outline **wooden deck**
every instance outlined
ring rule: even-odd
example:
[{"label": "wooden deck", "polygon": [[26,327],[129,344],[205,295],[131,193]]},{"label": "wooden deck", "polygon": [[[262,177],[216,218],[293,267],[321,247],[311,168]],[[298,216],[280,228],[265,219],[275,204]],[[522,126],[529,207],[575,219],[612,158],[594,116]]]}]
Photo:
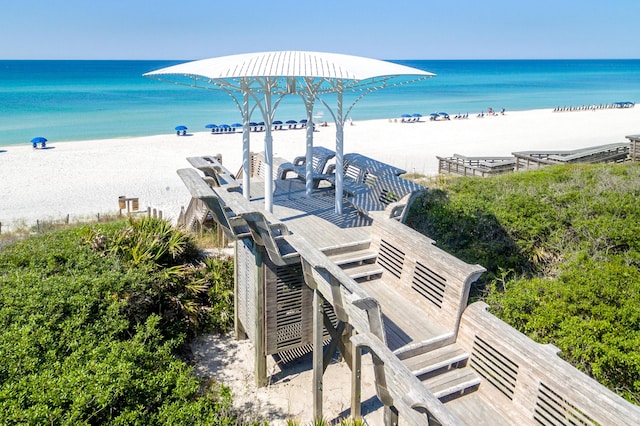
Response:
[{"label": "wooden deck", "polygon": [[[336,215],[335,210],[335,191],[331,188],[322,188],[314,189],[311,196],[306,195],[304,182],[299,179],[276,180],[273,198],[273,218],[286,224],[292,233],[302,235],[315,247],[322,251],[346,245],[350,245],[368,241],[370,237],[370,231],[371,219],[363,216],[352,206],[345,202],[342,215]],[[250,205],[256,209],[262,210],[264,206],[264,183],[260,180],[253,180],[251,187],[251,197]]]},{"label": "wooden deck", "polygon": [[[390,214],[394,206],[368,214],[345,200],[342,215],[335,214],[335,192],[331,186],[316,187],[310,196],[306,194],[304,180],[299,178],[275,179],[272,214],[264,210],[264,179],[258,175],[251,179],[251,200],[243,197],[234,178],[225,173],[222,178],[199,177],[182,169],[179,173],[203,210],[195,212],[202,216],[213,205],[218,215],[231,215],[236,228],[249,231],[237,236],[243,248],[237,252],[244,259],[236,272],[238,282],[246,287],[241,295],[243,311],[252,304],[268,306],[246,313],[246,327],[256,327],[248,333],[256,347],[256,365],[261,355],[279,353],[268,333],[289,338],[286,348],[322,347],[328,333],[352,369],[352,409],[358,410],[358,381],[361,351],[365,349],[373,356],[378,396],[385,407],[385,417],[393,424],[399,413],[407,424],[432,424],[429,417],[447,425],[574,424],[566,412],[587,424],[633,424],[640,416],[640,408],[632,405],[562,361],[548,345],[538,345],[492,315],[477,303],[467,306],[470,286],[484,270],[480,265],[469,265],[436,247],[433,241],[403,225]],[[314,404],[321,404],[322,358],[318,362],[314,352],[314,393]],[[303,328],[309,329],[296,346],[291,344]],[[269,271],[256,273],[255,266],[261,263],[267,265]],[[264,246],[252,259],[252,244]],[[351,336],[343,334],[344,324],[349,324]],[[287,242],[287,252],[279,252],[282,242]],[[284,326],[279,326],[280,316],[287,318]],[[589,403],[598,398],[599,408]],[[285,296],[274,294],[284,288]],[[217,172],[216,166],[205,171]]]}]

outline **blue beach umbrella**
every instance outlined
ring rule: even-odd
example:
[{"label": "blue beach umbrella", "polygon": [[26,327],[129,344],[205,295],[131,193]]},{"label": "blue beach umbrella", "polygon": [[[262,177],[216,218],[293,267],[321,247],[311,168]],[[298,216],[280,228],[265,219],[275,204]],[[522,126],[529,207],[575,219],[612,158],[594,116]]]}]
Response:
[{"label": "blue beach umbrella", "polygon": [[40,136],[38,137],[34,137],[31,141],[33,148],[36,148],[37,144],[42,144],[40,145],[44,148],[46,144],[47,140],[46,138]]},{"label": "blue beach umbrella", "polygon": [[177,131],[183,131],[187,130],[187,127],[183,125],[178,125],[180,126],[176,126],[175,129]]},{"label": "blue beach umbrella", "polygon": [[230,126],[235,128],[239,128],[243,127],[243,124],[242,123],[234,123]]},{"label": "blue beach umbrella", "polygon": [[274,120],[272,124],[277,125],[283,124],[283,122],[279,120],[276,120],[275,122]]},{"label": "blue beach umbrella", "polygon": [[409,114],[403,114],[402,113],[401,118],[409,118],[412,116]]},{"label": "blue beach umbrella", "polygon": [[295,124],[299,123],[295,120],[290,120],[286,121],[286,124]]},{"label": "blue beach umbrella", "polygon": [[204,126],[206,127],[204,128],[211,129],[219,127],[215,124],[208,124]]},{"label": "blue beach umbrella", "polygon": [[422,114],[416,113],[412,114],[412,117],[417,118],[421,118],[422,116]]}]

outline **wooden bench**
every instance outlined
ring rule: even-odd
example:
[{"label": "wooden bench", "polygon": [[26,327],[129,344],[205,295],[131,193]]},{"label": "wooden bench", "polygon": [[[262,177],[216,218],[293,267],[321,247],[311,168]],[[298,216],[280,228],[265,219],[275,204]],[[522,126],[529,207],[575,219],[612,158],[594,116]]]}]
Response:
[{"label": "wooden bench", "polygon": [[[392,293],[391,289],[405,300],[404,306],[414,305],[422,317],[422,323],[432,323],[434,329],[441,330],[442,339],[437,335],[428,336],[422,341],[414,341],[394,351],[402,358],[407,358],[446,344],[454,342],[461,316],[466,306],[471,285],[485,270],[482,266],[467,264],[435,246],[433,240],[416,232],[397,221],[385,217],[383,213],[376,212],[373,216],[370,250],[377,253],[376,264],[384,270],[379,283],[367,283],[365,287],[376,298],[376,292],[386,288],[385,293]],[[418,326],[412,320],[411,312],[396,312],[385,310],[387,316],[398,315],[397,321],[408,329]]]},{"label": "wooden bench", "polygon": [[269,223],[263,214],[259,212],[249,212],[241,215],[246,222],[251,232],[252,237],[256,244],[264,247],[270,259],[275,265],[280,266],[295,264],[300,262],[298,253],[293,248],[284,237],[290,234],[285,224],[277,222]]},{"label": "wooden bench", "polygon": [[[398,176],[406,172],[402,169],[383,163],[360,154],[349,153],[344,155],[343,178],[343,188],[350,203],[363,214],[367,215],[372,211],[385,210],[391,203],[397,203],[408,195],[425,189],[423,186],[402,178]],[[335,173],[324,178],[335,186]]]},{"label": "wooden bench", "polygon": [[356,190],[348,199],[358,210],[367,215],[373,211],[385,210],[391,203],[397,203],[405,197],[414,193],[424,191],[425,187],[408,180],[389,174],[376,175],[372,173],[367,173],[364,183],[368,188],[364,190]]},{"label": "wooden bench", "polygon": [[[491,422],[494,411],[499,412],[512,424],[572,425],[576,424],[593,425],[637,425],[640,418],[640,407],[633,405],[558,357],[559,350],[553,346],[538,344],[488,312],[484,302],[476,302],[466,308],[460,322],[457,344],[470,354],[470,366],[482,379],[476,394],[477,417],[481,417],[481,412],[488,413],[485,422]],[[469,407],[462,397],[458,403],[460,412],[469,413]]]},{"label": "wooden bench", "polygon": [[469,157],[458,154],[455,154],[451,157],[443,157],[437,156],[438,162],[438,173],[456,174],[466,176],[477,176],[484,177],[513,172],[515,167],[516,161],[515,157]]},{"label": "wooden bench", "polygon": [[[335,157],[335,152],[322,146],[314,146],[312,149],[312,178],[314,181],[314,187],[316,188],[321,180],[325,179],[328,175],[325,171],[330,160]],[[293,160],[294,169],[293,169],[299,178],[306,180],[306,156],[298,156]]]},{"label": "wooden bench", "polygon": [[433,245],[433,240],[412,230],[396,220],[391,219],[383,212],[374,212],[370,243],[368,247],[356,246],[326,250],[325,254],[351,278],[357,281],[363,289],[381,303],[388,325],[387,329],[389,346],[402,360],[454,342],[460,318],[466,306],[471,285],[485,269],[478,265],[469,265]]},{"label": "wooden bench", "polygon": [[199,211],[200,220],[204,220],[204,216],[210,213],[213,215],[214,220],[218,223],[225,235],[230,240],[237,240],[251,237],[251,233],[246,221],[228,206],[216,195],[211,186],[206,180],[210,180],[211,184],[216,184],[214,178],[208,176],[203,178],[195,169],[180,169],[177,172],[185,185],[190,192],[193,200],[198,200],[195,205]]},{"label": "wooden bench", "polygon": [[[181,169],[177,172],[191,193],[192,197],[201,201],[206,206],[207,212],[211,213],[216,221],[221,227],[227,238],[231,240],[237,240],[251,237],[256,243],[264,247],[273,263],[280,266],[299,263],[299,256],[283,237],[289,234],[287,227],[282,222],[268,222],[264,214],[253,210],[249,204],[245,205],[245,200],[238,192],[237,197],[227,200],[234,205],[225,203],[207,182],[209,178],[213,184],[216,180],[209,176],[203,177],[194,169]],[[218,188],[223,191],[233,189],[233,185]]]},{"label": "wooden bench", "polygon": [[629,143],[623,142],[565,151],[521,151],[512,153],[516,159],[516,170],[523,169],[537,168],[548,165],[580,163],[599,163],[622,162],[628,159],[631,147]]},{"label": "wooden bench", "polygon": [[239,189],[240,183],[235,178],[222,164],[221,159],[221,155],[219,154],[213,156],[188,157],[187,160],[193,167],[203,172],[204,175],[215,180],[218,186],[226,186],[224,185],[233,186]]},{"label": "wooden bench", "polygon": [[[265,156],[264,152],[251,154],[251,177],[264,181],[265,180],[266,166]],[[273,173],[272,180],[279,180],[287,178],[287,174],[294,169],[294,165],[285,159],[278,157],[273,157]]]}]

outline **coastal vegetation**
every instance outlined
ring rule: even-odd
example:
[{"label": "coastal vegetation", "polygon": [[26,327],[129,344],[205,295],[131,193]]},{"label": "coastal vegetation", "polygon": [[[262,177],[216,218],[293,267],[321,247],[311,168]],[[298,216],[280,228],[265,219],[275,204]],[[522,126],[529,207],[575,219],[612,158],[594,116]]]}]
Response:
[{"label": "coastal vegetation", "polygon": [[485,300],[493,313],[539,343],[551,343],[559,348],[564,359],[633,403],[640,404],[640,243],[640,165],[633,163],[622,165],[579,165],[548,167],[541,170],[482,179],[478,178],[442,179],[412,206],[407,224],[436,240],[437,245],[469,263],[481,264],[488,269],[473,289],[473,300]]},{"label": "coastal vegetation", "polygon": [[230,389],[208,378],[197,379],[188,361],[187,341],[197,333],[214,330],[227,331],[232,325],[232,262],[228,259],[201,259],[191,237],[159,219],[146,219],[78,226],[12,242],[0,252],[0,424],[146,424],[243,424],[242,416],[232,410]]}]

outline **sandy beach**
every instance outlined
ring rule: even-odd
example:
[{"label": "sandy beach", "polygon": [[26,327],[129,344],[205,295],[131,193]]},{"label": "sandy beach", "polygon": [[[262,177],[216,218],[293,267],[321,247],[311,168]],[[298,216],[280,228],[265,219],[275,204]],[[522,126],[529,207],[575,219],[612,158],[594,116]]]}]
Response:
[{"label": "sandy beach", "polygon": [[[169,219],[176,219],[181,207],[188,204],[190,195],[176,174],[176,169],[190,167],[185,157],[221,153],[226,167],[235,173],[241,166],[241,134],[214,134],[191,130],[187,136],[178,136],[174,133],[144,137],[68,142],[50,140],[47,149],[33,149],[29,143],[0,147],[0,221],[3,230],[22,225],[33,225],[38,220],[60,219],[69,215],[72,220],[94,217],[98,214],[118,212],[118,196],[139,197],[140,209],[157,208]],[[627,141],[626,135],[640,133],[640,107],[625,109],[606,109],[590,111],[554,112],[550,109],[508,112],[504,115],[478,117],[474,115],[465,120],[429,121],[427,116],[417,123],[401,123],[399,119],[359,121],[355,117],[353,124],[345,127],[345,152],[359,152],[413,172],[431,175],[438,173],[436,155],[449,156],[455,153],[470,156],[505,156],[515,151],[528,150],[563,150]],[[304,154],[305,130],[279,130],[273,133],[275,155],[291,160],[296,156]],[[327,127],[319,126],[314,134],[315,144],[333,148],[335,143],[335,126],[330,122]],[[257,152],[262,151],[264,133],[251,133],[251,150]]]}]

